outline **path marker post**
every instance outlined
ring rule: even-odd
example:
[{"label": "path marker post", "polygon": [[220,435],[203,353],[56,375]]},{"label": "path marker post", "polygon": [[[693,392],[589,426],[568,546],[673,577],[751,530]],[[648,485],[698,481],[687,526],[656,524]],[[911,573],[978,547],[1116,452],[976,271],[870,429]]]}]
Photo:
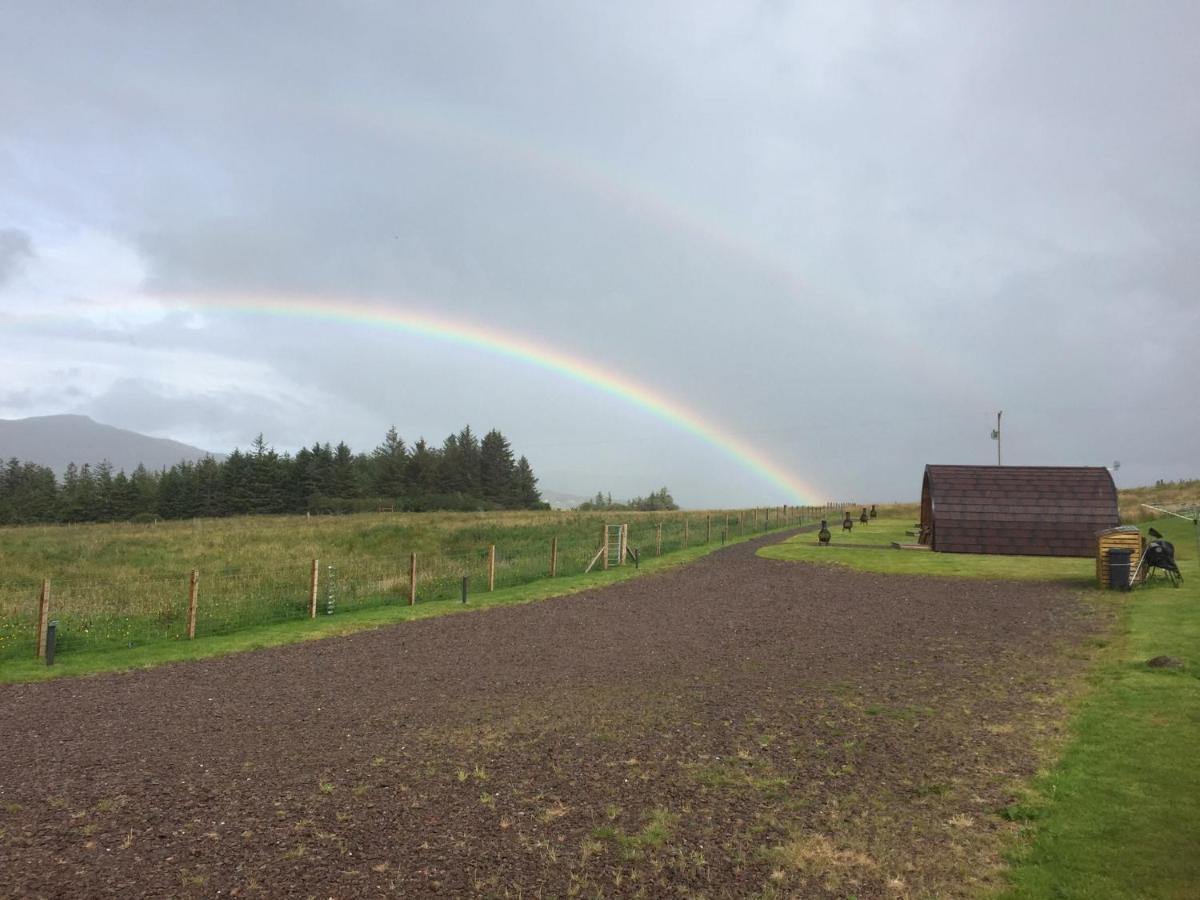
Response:
[{"label": "path marker post", "polygon": [[189,587],[189,595],[187,613],[187,638],[192,641],[195,637],[198,600],[198,589],[199,573],[197,569],[193,569],[190,574]]},{"label": "path marker post", "polygon": [[47,630],[49,618],[50,590],[50,579],[42,579],[39,597],[38,631],[36,641],[36,658],[43,658],[46,652]]},{"label": "path marker post", "polygon": [[317,603],[319,579],[319,560],[313,557],[311,565],[310,579],[309,602],[308,612],[310,619],[315,619],[317,614]]}]

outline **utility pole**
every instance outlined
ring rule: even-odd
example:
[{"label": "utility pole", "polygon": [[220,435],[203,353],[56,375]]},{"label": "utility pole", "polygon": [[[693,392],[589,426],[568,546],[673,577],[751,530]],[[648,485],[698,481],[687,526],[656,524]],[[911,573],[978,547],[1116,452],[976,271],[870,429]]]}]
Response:
[{"label": "utility pole", "polygon": [[1001,423],[1002,411],[997,412],[997,424],[995,429],[991,431],[991,436],[997,443],[997,464],[998,466],[1002,465],[1001,458]]}]

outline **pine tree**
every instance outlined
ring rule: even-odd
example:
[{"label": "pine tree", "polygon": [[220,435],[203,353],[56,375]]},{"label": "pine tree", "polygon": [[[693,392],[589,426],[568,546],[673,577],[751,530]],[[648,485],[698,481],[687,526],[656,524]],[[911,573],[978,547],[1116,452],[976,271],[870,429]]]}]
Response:
[{"label": "pine tree", "polygon": [[91,517],[98,521],[105,522],[114,521],[113,468],[110,461],[104,459],[98,464],[95,474],[95,499]]},{"label": "pine tree", "polygon": [[196,464],[193,471],[194,489],[194,506],[191,512],[192,517],[217,517],[222,515],[225,507],[224,486],[220,464],[211,457],[206,456]]},{"label": "pine tree", "polygon": [[364,470],[363,463],[353,453],[350,447],[343,442],[339,442],[334,452],[334,487],[332,496],[341,499],[359,498],[365,495]]},{"label": "pine tree", "polygon": [[440,474],[440,462],[437,452],[431,448],[422,436],[415,444],[406,467],[406,481],[411,496],[418,498],[429,496],[437,491]]},{"label": "pine tree", "polygon": [[470,427],[466,426],[459,433],[448,436],[443,444],[439,466],[438,487],[442,493],[459,494],[469,498],[480,498],[480,444]]},{"label": "pine tree", "polygon": [[149,515],[157,512],[159,504],[160,479],[158,475],[151,473],[140,463],[135,469],[130,479],[131,495],[131,515]]},{"label": "pine tree", "polygon": [[514,481],[515,495],[521,508],[532,509],[542,508],[544,505],[537,487],[537,480],[526,457],[521,455],[517,465]]},{"label": "pine tree", "polygon": [[[255,503],[254,486],[254,459],[235,448],[222,465],[222,477],[223,515],[243,515],[252,511]],[[160,485],[160,491],[166,488],[166,477]],[[160,511],[166,509],[160,498]],[[171,517],[167,512],[161,512],[164,518]]]},{"label": "pine tree", "polygon": [[492,429],[483,439],[480,446],[480,496],[489,502],[505,506],[520,506],[520,501],[516,494],[515,485],[516,466],[509,442],[498,430]]},{"label": "pine tree", "polygon": [[407,465],[409,456],[405,443],[393,425],[385,435],[384,442],[373,451],[371,478],[372,490],[378,497],[395,498],[403,497],[407,490]]}]

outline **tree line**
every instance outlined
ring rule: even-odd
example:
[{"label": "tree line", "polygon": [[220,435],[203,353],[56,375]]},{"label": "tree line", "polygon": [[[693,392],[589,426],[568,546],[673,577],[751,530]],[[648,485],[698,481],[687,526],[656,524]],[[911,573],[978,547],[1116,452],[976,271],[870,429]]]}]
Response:
[{"label": "tree line", "polygon": [[606,494],[599,491],[593,498],[580,504],[577,508],[582,511],[622,510],[645,511],[652,511],[675,510],[680,509],[665,486],[658,490],[650,492],[647,497],[635,497],[623,502],[614,502],[611,493]]},{"label": "tree line", "polygon": [[489,432],[480,440],[468,425],[436,447],[421,439],[409,447],[392,427],[381,444],[368,453],[354,453],[346,443],[316,443],[293,454],[276,452],[260,434],[247,452],[236,449],[223,460],[207,457],[195,462],[185,461],[157,472],[140,465],[130,475],[106,462],[68,466],[61,480],[51,468],[13,458],[0,468],[0,524],[97,522],[311,512],[315,513],[369,511],[385,506],[398,510],[478,510],[547,508],[537,488],[537,480],[526,457],[515,458],[508,440],[496,429]]}]

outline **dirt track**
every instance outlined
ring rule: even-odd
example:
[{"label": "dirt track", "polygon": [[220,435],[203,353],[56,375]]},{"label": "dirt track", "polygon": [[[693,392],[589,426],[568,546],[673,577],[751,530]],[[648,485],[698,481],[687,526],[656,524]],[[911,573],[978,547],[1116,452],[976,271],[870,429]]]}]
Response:
[{"label": "dirt track", "polygon": [[854,894],[860,897],[967,893],[994,878],[1002,820],[995,814],[1037,765],[1037,747],[1061,720],[1057,686],[1083,664],[1075,648],[1096,624],[1072,593],[1044,585],[880,576],[756,558],[754,542],[725,549],[685,568],[557,600],[401,625],[366,634],[129,674],[0,687],[0,896],[445,896]]}]

